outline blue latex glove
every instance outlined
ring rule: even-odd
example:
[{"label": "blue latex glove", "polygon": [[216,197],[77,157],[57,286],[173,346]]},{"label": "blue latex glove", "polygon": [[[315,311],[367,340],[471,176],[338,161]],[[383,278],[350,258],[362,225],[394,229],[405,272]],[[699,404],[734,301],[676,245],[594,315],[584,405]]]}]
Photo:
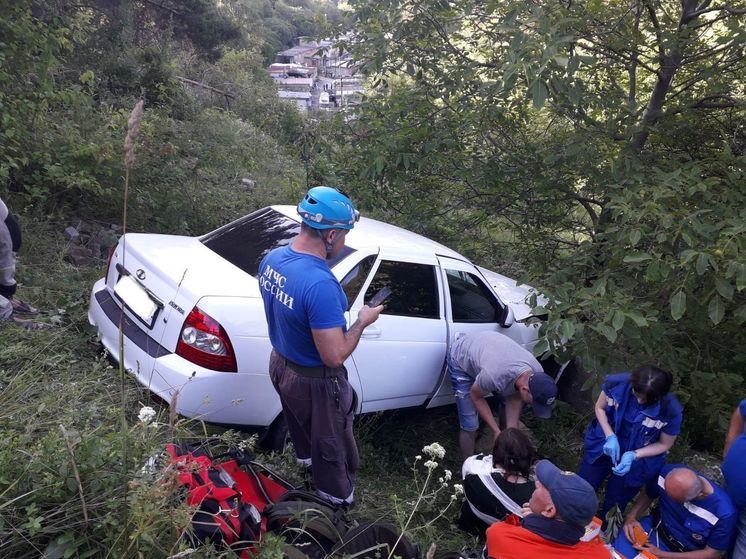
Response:
[{"label": "blue latex glove", "polygon": [[611,458],[611,459],[615,466],[619,461],[620,451],[620,447],[617,436],[614,434],[610,434],[605,440],[603,447],[603,453]]},{"label": "blue latex glove", "polygon": [[626,451],[622,456],[617,466],[611,469],[615,475],[622,476],[626,475],[630,471],[632,463],[636,460],[636,455],[634,451]]}]

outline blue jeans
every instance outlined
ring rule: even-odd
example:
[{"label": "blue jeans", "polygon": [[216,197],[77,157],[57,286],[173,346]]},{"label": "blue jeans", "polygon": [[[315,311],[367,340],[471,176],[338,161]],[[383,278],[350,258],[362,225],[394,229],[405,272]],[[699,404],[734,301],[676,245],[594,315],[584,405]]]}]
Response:
[{"label": "blue jeans", "polygon": [[460,427],[463,431],[474,432],[478,430],[479,426],[479,421],[478,414],[470,395],[471,388],[474,383],[474,379],[464,372],[453,366],[450,355],[448,355],[447,361],[449,377],[452,385],[455,397]]}]

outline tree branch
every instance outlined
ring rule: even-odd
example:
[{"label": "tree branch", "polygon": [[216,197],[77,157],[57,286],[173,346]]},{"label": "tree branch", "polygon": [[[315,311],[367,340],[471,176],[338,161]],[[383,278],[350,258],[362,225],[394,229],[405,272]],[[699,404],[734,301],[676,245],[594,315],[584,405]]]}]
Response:
[{"label": "tree branch", "polygon": [[154,0],[140,0],[153,6],[163,10],[168,11],[175,15],[181,16],[185,15],[184,14],[173,8],[164,5]]},{"label": "tree branch", "polygon": [[663,46],[663,41],[659,21],[656,14],[655,9],[650,0],[646,0],[645,5],[647,9],[652,23],[655,31],[657,48],[659,57],[662,61],[665,56],[665,52]]},{"label": "tree branch", "polygon": [[693,17],[697,17],[706,13],[717,11],[723,11],[731,15],[741,15],[746,14],[746,8],[740,9],[725,5],[708,8],[709,7],[705,7],[711,3],[708,1],[702,4],[692,15]]}]

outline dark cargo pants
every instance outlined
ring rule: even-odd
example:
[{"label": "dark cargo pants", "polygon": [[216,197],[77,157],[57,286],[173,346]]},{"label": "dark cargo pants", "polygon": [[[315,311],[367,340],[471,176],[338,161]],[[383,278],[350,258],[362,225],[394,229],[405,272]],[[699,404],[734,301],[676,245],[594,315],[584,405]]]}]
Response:
[{"label": "dark cargo pants", "polygon": [[335,502],[353,502],[354,488],[359,459],[357,447],[353,433],[353,426],[355,398],[354,392],[347,379],[347,370],[343,367],[336,369],[326,368],[324,377],[309,377],[296,372],[279,353],[273,350],[270,359],[270,378],[280,397],[289,432],[298,459],[307,463],[310,458],[314,483],[321,495]]}]

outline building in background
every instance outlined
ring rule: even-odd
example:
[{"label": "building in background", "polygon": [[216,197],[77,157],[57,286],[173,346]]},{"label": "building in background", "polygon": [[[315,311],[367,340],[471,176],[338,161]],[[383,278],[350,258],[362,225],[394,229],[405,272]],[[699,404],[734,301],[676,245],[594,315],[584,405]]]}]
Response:
[{"label": "building in background", "polygon": [[329,40],[317,42],[305,37],[300,37],[295,39],[296,45],[277,54],[275,62],[267,69],[277,85],[279,97],[293,101],[301,111],[336,110],[359,103],[364,90],[361,79],[357,74],[358,67],[347,52],[342,52],[334,46],[334,42]]}]

